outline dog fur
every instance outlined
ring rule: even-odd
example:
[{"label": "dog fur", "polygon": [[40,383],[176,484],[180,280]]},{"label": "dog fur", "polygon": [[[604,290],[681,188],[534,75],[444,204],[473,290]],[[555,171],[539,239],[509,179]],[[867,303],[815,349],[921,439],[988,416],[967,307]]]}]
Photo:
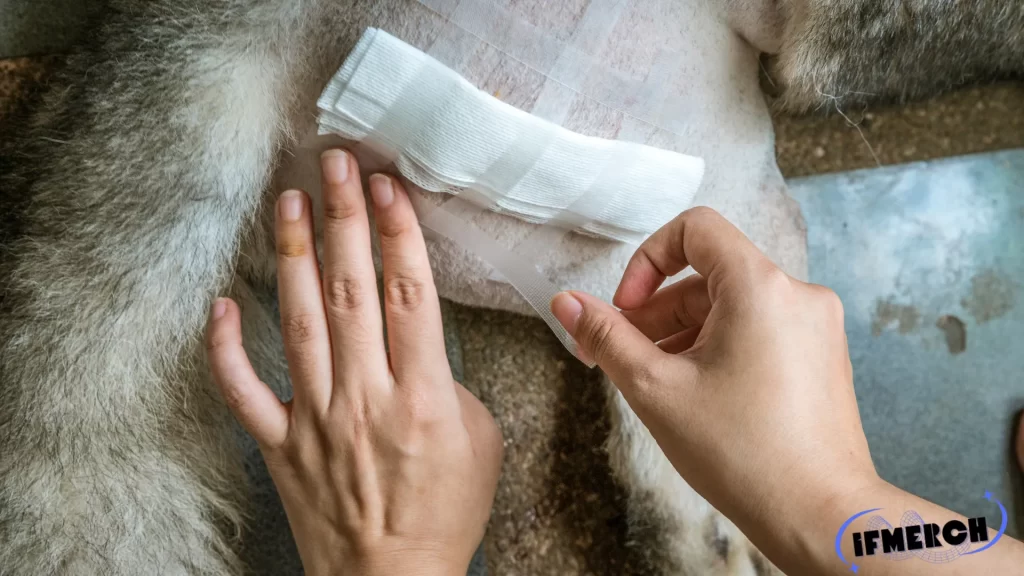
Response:
[{"label": "dog fur", "polygon": [[[232,422],[209,383],[200,342],[208,305],[217,294],[230,294],[242,303],[247,350],[261,376],[284,397],[289,387],[276,322],[270,212],[277,191],[309,179],[309,157],[297,143],[313,126],[315,96],[367,25],[382,25],[412,44],[422,44],[430,15],[414,1],[285,0],[111,0],[94,32],[50,82],[31,114],[10,127],[0,167],[0,575],[241,574],[236,540],[245,507],[244,474]],[[705,156],[710,169],[697,201],[723,211],[791,274],[806,276],[803,225],[774,163],[770,118],[757,85],[757,49],[780,50],[776,66],[785,108],[804,109],[836,94],[855,100],[866,94],[912,97],[982,74],[1012,72],[1019,63],[1021,8],[980,1],[1017,29],[1016,35],[976,21],[997,56],[956,57],[957,66],[900,73],[925,52],[937,63],[968,43],[967,36],[940,46],[953,23],[929,35],[924,24],[963,14],[928,9],[925,2],[725,2],[719,7],[695,0],[665,0],[657,4],[695,39],[695,75],[677,88],[681,99],[700,104],[685,141],[665,144]],[[696,574],[763,574],[773,570],[735,528],[681,481],[637,418],[609,383],[612,438],[608,446],[612,467],[629,494],[631,513],[653,527],[660,572]],[[454,301],[530,313],[510,286],[491,280],[488,268],[457,246],[436,241],[429,246],[440,293]],[[576,237],[565,249],[541,262],[563,284],[609,298],[616,282],[606,271],[621,268],[633,249]],[[498,238],[513,239],[529,232],[527,224],[487,214],[477,224]],[[887,67],[875,68],[885,55],[895,56]],[[580,131],[600,131],[584,121]]]},{"label": "dog fur", "polygon": [[1024,70],[1024,3],[995,0],[972,0],[964,2],[946,2],[927,0],[779,0],[782,23],[782,37],[767,65],[777,95],[776,107],[793,112],[816,110],[833,112],[872,101],[906,101],[932,95],[965,84],[1019,76]]}]

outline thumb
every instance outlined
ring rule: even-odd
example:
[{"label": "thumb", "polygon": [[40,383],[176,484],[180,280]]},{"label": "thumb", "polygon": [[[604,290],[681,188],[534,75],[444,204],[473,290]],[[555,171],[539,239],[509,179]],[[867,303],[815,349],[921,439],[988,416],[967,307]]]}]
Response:
[{"label": "thumb", "polygon": [[551,302],[551,311],[559,321],[573,337],[582,351],[607,373],[613,382],[620,388],[646,383],[655,368],[663,362],[666,355],[649,339],[626,319],[619,311],[597,298],[585,293],[572,291],[558,293]]},{"label": "thumb", "polygon": [[241,316],[239,306],[229,299],[223,298],[214,302],[208,324],[206,342],[208,362],[213,376],[228,406],[243,426],[257,441],[262,446],[278,446],[287,438],[289,422],[288,410],[266,384],[259,380],[242,345]]}]

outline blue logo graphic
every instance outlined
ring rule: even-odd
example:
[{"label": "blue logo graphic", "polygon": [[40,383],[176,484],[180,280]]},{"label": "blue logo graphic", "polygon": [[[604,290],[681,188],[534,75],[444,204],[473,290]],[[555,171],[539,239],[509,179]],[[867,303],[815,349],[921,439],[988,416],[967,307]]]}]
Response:
[{"label": "blue logo graphic", "polygon": [[[970,518],[966,524],[959,520],[951,520],[941,527],[934,523],[926,523],[918,513],[912,510],[905,512],[901,518],[899,527],[894,527],[879,514],[867,518],[867,529],[862,532],[856,532],[851,535],[855,557],[872,556],[880,551],[888,559],[898,561],[915,558],[934,563],[948,563],[962,556],[979,553],[993,546],[1003,535],[1007,526],[1007,513],[1003,504],[993,496],[991,492],[986,492],[984,498],[998,505],[1001,515],[1001,524],[997,533],[990,540],[985,517]],[[858,565],[844,556],[842,546],[844,535],[852,523],[858,519],[881,509],[876,508],[858,512],[846,520],[839,529],[835,541],[835,552],[842,562],[849,565],[852,572],[857,573],[859,569]],[[983,546],[972,550],[972,544],[986,542]]]}]

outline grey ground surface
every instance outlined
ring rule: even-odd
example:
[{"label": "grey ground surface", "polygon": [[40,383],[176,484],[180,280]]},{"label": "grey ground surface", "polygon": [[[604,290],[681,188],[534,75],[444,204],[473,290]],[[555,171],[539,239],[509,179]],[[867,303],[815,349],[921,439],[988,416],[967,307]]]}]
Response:
[{"label": "grey ground surface", "polygon": [[[1012,454],[1014,417],[1024,406],[1024,357],[1020,354],[1024,325],[1024,255],[1024,149],[808,177],[790,181],[790,193],[800,201],[808,229],[810,280],[832,287],[844,301],[846,327],[862,420],[879,474],[895,484],[970,517],[987,515],[989,526],[998,529],[1002,521],[999,508],[984,497],[988,491],[1012,511],[1024,507],[1014,494],[1018,480]],[[890,511],[888,520],[898,523],[900,511]],[[1020,534],[1011,516],[1009,534]]]},{"label": "grey ground surface", "polygon": [[[452,305],[445,318],[451,351],[461,351],[462,381],[492,409],[505,437],[506,457],[486,544],[491,574],[555,575],[643,573],[635,549],[644,545],[626,541],[623,496],[610,477],[601,446],[607,434],[604,399],[597,372],[585,369],[565,352],[539,319]],[[850,321],[850,343],[862,397],[870,389],[892,395],[892,405],[905,410],[873,410],[864,417],[880,469],[900,470],[907,461],[915,464],[917,478],[899,472],[896,482],[924,482],[924,491],[938,499],[978,496],[973,489],[966,496],[943,482],[949,461],[931,447],[928,433],[912,437],[910,446],[886,439],[906,421],[942,425],[929,408],[939,408],[963,418],[974,401],[986,408],[989,397],[977,397],[976,382],[989,393],[1011,396],[1021,386],[1019,362],[1005,347],[1020,343],[1024,324],[1019,307],[1004,306],[999,272],[1020,282],[1019,269],[992,263],[993,276],[984,276],[985,258],[1008,254],[1009,247],[990,237],[992,249],[972,245],[973,258],[958,283],[937,284],[920,263],[896,261],[896,274],[906,267],[904,284],[891,296],[872,290],[859,296],[878,299],[871,316]],[[846,111],[849,121],[839,115],[776,119],[778,162],[785,176],[794,177],[875,166],[876,160],[884,165],[1024,146],[1024,86],[1009,84],[965,89],[921,103]],[[0,57],[61,52],[76,35],[75,24],[88,11],[88,2],[0,0]],[[880,224],[826,215],[831,204],[817,202],[810,222],[812,279],[835,279],[835,288],[848,298],[858,298],[858,283],[868,280],[871,266],[831,271],[846,260],[862,256],[855,241],[830,250],[816,239],[830,233],[870,238]],[[0,61],[0,120],[19,95],[44,74],[51,59],[34,57]],[[870,213],[887,213],[914,200],[897,196],[880,200]],[[986,428],[965,426],[963,434],[945,433],[973,447]],[[258,531],[284,531],[283,517],[269,514]],[[959,327],[966,330],[965,351],[953,355],[945,334],[951,333],[954,350]],[[1008,424],[999,417],[990,423],[993,439],[1006,436]],[[276,496],[263,490],[255,496],[273,511]],[[960,451],[963,467],[983,456]],[[974,279],[979,274],[983,299],[974,298]],[[274,538],[288,556],[288,538]],[[971,242],[984,242],[985,235],[971,235]],[[964,397],[956,396],[956,383],[962,383]],[[991,460],[991,447],[984,447],[984,459]],[[452,356],[455,371],[460,362]]]}]

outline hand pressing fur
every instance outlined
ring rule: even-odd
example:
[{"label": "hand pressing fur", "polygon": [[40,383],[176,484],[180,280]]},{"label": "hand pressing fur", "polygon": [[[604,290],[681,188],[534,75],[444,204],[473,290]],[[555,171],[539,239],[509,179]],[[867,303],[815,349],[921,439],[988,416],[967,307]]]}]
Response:
[{"label": "hand pressing fur", "polygon": [[289,190],[278,201],[276,235],[282,325],[294,394],[293,401],[284,404],[258,379],[242,347],[239,309],[227,298],[215,302],[208,331],[209,361],[215,377],[233,413],[258,442],[279,491],[307,574],[451,574],[464,574],[484,531],[496,488],[502,453],[501,437],[494,420],[481,403],[452,378],[445,352],[439,304],[421,233],[409,197],[393,178],[377,174],[369,179],[381,245],[389,358],[385,343],[370,246],[370,231],[356,160],[341,151],[327,151],[322,158],[325,215],[323,275],[318,271],[310,204],[304,193]]}]

